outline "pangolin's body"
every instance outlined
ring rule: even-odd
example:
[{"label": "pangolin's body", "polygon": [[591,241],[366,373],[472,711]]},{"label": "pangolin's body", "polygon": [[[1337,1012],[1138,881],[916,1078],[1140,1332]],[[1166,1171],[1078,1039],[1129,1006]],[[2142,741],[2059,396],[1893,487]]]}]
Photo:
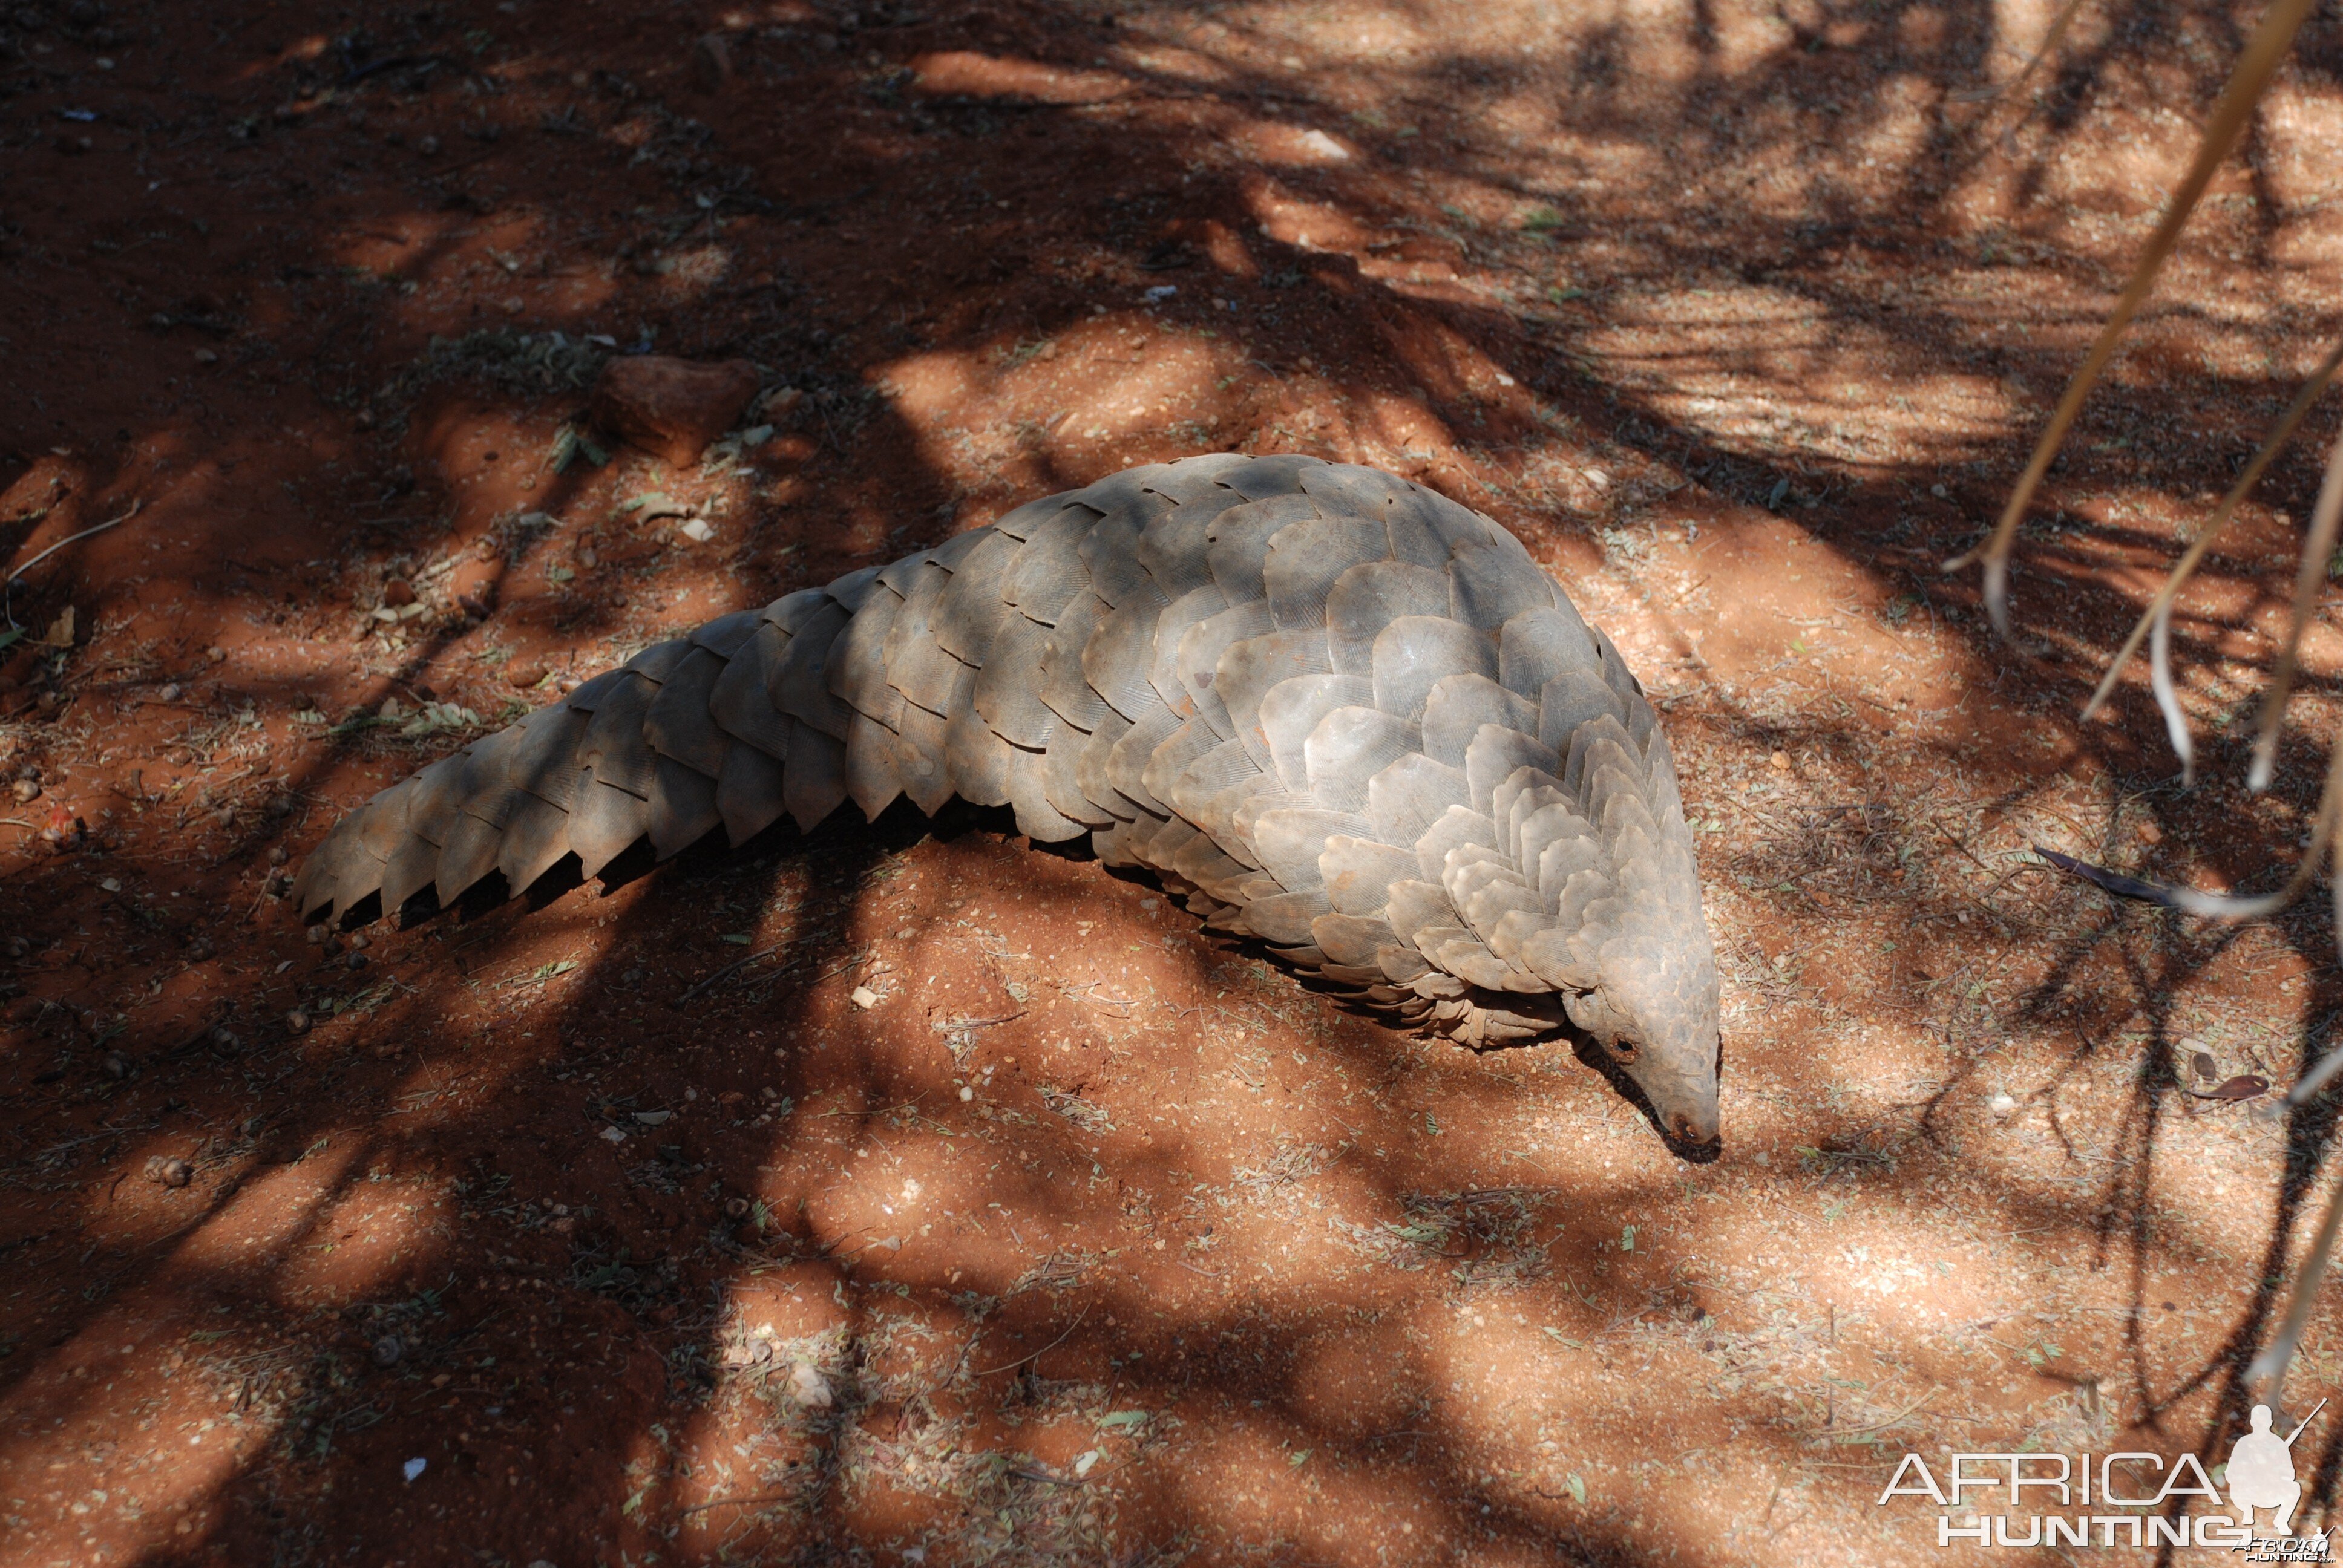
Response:
[{"label": "pangolin's body", "polygon": [[739,845],[787,812],[808,830],[847,799],[873,819],[900,794],[931,814],[952,797],[1014,809],[1020,830],[1041,841],[1091,838],[1101,860],[1151,869],[1215,930],[1256,939],[1399,1021],[1441,1027],[1473,1045],[1536,1038],[1572,1020],[1611,1049],[1676,1137],[1704,1142],[1716,1134],[1717,980],[1671,754],[1650,706],[1617,653],[1505,528],[1427,489],[1364,467],[1225,454],[1139,468],[1030,505],[931,549],[712,621],[588,681],[561,699],[384,791],[343,821],[306,863],[295,892],[305,918],[363,919],[451,904],[493,877],[518,894],[572,856],[588,878],[642,839],[662,859],[720,829]]}]

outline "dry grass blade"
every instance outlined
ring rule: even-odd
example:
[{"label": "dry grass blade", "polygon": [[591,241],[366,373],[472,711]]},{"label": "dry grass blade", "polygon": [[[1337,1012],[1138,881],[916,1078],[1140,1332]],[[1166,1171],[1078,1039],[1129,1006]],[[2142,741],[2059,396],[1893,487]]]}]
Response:
[{"label": "dry grass blade", "polygon": [[2175,192],[2110,317],[2083,365],[2071,381],[1991,536],[1984,544],[1946,563],[1943,570],[1956,572],[1982,558],[1986,564],[1984,596],[1992,625],[2006,638],[2011,635],[2006,590],[2006,562],[2017,527],[2088,393],[2106,367],[2120,337],[2142,303],[2216,169],[2225,157],[2313,5],[2313,0],[2275,0],[2245,49],[2207,125],[2192,165]]},{"label": "dry grass blade", "polygon": [[2036,70],[2059,45],[2079,9],[2081,0],[2066,0],[2036,51],[2016,75],[2000,83],[1951,92],[1947,95],[1948,102],[1963,104],[1986,102],[2013,91],[2027,81]]},{"label": "dry grass blade", "polygon": [[2338,1226],[2343,1224],[2343,1189],[2329,1199],[2309,1249],[2300,1267],[2278,1332],[2248,1366],[2245,1379],[2259,1402],[2278,1407],[2284,1378],[2305,1330],[2310,1310],[2331,1258]]},{"label": "dry grass blade", "polygon": [[2277,744],[2286,706],[2298,667],[2300,640],[2316,605],[2336,547],[2338,519],[2343,518],[2343,433],[2338,436],[2315,507],[2299,563],[2287,634],[2265,694],[2248,778],[2248,787],[2257,791],[2268,789],[2274,772]]},{"label": "dry grass blade", "polygon": [[[2112,695],[2122,671],[2159,618],[2166,616],[2237,510],[2343,364],[2343,343],[2338,343],[2303,387],[2227,494],[2204,529],[2181,558],[2111,662],[2102,679],[2080,716],[2087,723]],[[2186,748],[2176,744],[2186,760]]]},{"label": "dry grass blade", "polygon": [[2151,689],[2165,720],[2170,742],[2182,765],[2184,788],[2193,786],[2193,746],[2187,717],[2179,704],[2170,668],[2170,605],[2167,604],[2155,613],[2150,658]]},{"label": "dry grass blade", "polygon": [[2338,1046],[2327,1052],[2318,1062],[2289,1091],[2287,1099],[2288,1105],[2299,1105],[2306,1102],[2339,1071],[2343,1071],[2343,1046]]}]

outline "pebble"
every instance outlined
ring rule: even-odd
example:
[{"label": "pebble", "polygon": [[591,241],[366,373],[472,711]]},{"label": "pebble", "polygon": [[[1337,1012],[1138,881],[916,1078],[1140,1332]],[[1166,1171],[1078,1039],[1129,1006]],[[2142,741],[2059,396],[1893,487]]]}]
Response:
[{"label": "pebble", "polygon": [[518,689],[529,689],[543,680],[548,671],[547,666],[540,661],[523,660],[514,663],[508,668],[506,678],[508,684]]},{"label": "pebble", "polygon": [[354,971],[364,969],[368,961],[364,954],[357,952],[349,952],[345,958],[344,961],[347,968]]},{"label": "pebble", "polygon": [[830,1408],[834,1402],[834,1397],[829,1384],[819,1371],[808,1362],[799,1362],[793,1365],[789,1375],[789,1389],[791,1395],[799,1404],[810,1408]]},{"label": "pebble", "polygon": [[175,702],[179,700],[183,695],[183,688],[177,682],[167,682],[159,689],[157,695],[159,699],[165,702]]},{"label": "pebble", "polygon": [[281,867],[287,864],[289,859],[289,852],[282,844],[271,848],[268,852],[267,859],[270,865]]},{"label": "pebble", "polygon": [[329,935],[328,928],[322,923],[307,926],[305,935],[305,940],[308,946],[320,946],[324,944]]},{"label": "pebble", "polygon": [[702,95],[716,95],[731,82],[735,73],[729,47],[721,34],[709,34],[698,39],[693,49],[690,70],[693,85]]},{"label": "pebble", "polygon": [[859,1009],[869,1010],[876,1006],[880,999],[876,992],[864,986],[857,986],[850,996],[850,1000]]},{"label": "pebble", "polygon": [[117,1050],[109,1050],[103,1060],[103,1068],[107,1077],[116,1081],[126,1080],[132,1073],[133,1064],[128,1057]]},{"label": "pebble", "polygon": [[174,1157],[154,1156],[146,1162],[145,1172],[147,1178],[165,1187],[174,1189],[185,1188],[192,1181],[193,1167],[185,1160]]},{"label": "pebble", "polygon": [[214,1049],[222,1055],[233,1057],[240,1050],[240,1039],[235,1032],[223,1026],[216,1028],[210,1032],[209,1039]]},{"label": "pebble", "polygon": [[1769,757],[1769,765],[1775,771],[1788,771],[1791,766],[1791,759],[1786,752],[1776,750]]},{"label": "pebble", "polygon": [[312,1020],[306,1010],[297,1008],[287,1012],[284,1018],[284,1024],[288,1033],[296,1037],[306,1034],[311,1027]]},{"label": "pebble", "polygon": [[395,1365],[403,1358],[404,1345],[396,1334],[383,1336],[375,1341],[371,1347],[371,1356],[377,1365],[387,1368]]},{"label": "pebble", "polygon": [[1992,1113],[1996,1119],[2005,1120],[2013,1114],[2016,1108],[2016,1101],[2006,1092],[1997,1092],[1988,1101],[1988,1106]]},{"label": "pebble", "polygon": [[19,778],[12,786],[12,795],[18,804],[27,804],[38,799],[42,791],[37,780],[27,778]]}]

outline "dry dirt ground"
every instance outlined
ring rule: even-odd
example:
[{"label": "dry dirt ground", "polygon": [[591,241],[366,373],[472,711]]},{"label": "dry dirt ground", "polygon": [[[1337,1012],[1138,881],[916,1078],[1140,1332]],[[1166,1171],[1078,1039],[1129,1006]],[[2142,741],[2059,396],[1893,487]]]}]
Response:
[{"label": "dry dirt ground", "polygon": [[[1904,1451],[2226,1452],[2243,1422],[2238,1378],[2326,1191],[2332,1111],[2193,1096],[2192,1058],[2288,1083],[2343,1004],[2324,903],[2237,930],[2118,903],[2035,860],[2036,844],[2206,887],[2272,886],[2301,840],[2343,644],[2322,624],[2277,790],[2253,799],[2233,783],[2330,408],[2274,474],[2178,626],[2206,780],[2183,790],[2138,678],[2103,724],[2071,721],[2130,614],[2339,326],[2343,33],[2314,21],[2044,494],[2015,578],[2022,648],[1996,647],[1943,558],[1977,538],[2107,307],[2252,18],[2206,4],[2089,4],[2058,60],[2001,100],[1960,94],[2016,74],[2051,7],[1860,3],[1190,5],[457,0],[423,8],[13,0],[0,33],[0,563],[120,518],[27,568],[8,590],[0,777],[37,781],[0,802],[0,1556],[12,1563],[1912,1563],[1945,1562],[1926,1501],[1875,1501]],[[1127,465],[1225,447],[1363,460],[1423,479],[1514,528],[1640,668],[1676,745],[1726,982],[1722,1157],[1684,1163],[1567,1043],[1476,1056],[1353,1019],[1130,879],[1023,845],[999,814],[845,820],[481,920],[312,944],[275,894],[279,874],[364,795],[658,637],[915,548]],[[758,363],[773,411],[689,471],[578,440],[583,390],[605,355],[639,348]],[[2323,1310],[2286,1394],[2298,1414],[2333,1388],[2343,1345]],[[2297,1447],[2318,1522],[2343,1463],[2331,1412]]]}]

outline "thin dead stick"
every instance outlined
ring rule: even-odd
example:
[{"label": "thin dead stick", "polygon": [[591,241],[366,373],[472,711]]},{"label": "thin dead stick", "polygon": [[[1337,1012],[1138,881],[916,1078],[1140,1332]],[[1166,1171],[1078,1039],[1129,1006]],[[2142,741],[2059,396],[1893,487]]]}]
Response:
[{"label": "thin dead stick", "polygon": [[2304,1332],[2317,1292],[2328,1264],[2339,1225],[2343,1225],[2343,1188],[2331,1198],[2297,1277],[2286,1314],[2278,1333],[2247,1368],[2245,1380],[2259,1402],[2278,1407],[2285,1376]]},{"label": "thin dead stick", "polygon": [[2274,770],[2278,740],[2298,664],[2300,640],[2313,612],[2336,547],[2338,521],[2343,519],[2343,434],[2338,434],[2304,543],[2287,633],[2266,691],[2247,777],[2248,788],[2258,792],[2268,788]]},{"label": "thin dead stick", "polygon": [[2163,588],[2139,618],[2080,715],[2081,722],[2089,722],[2112,695],[2121,673],[2159,617],[2167,615],[2180,592],[2242,503],[2338,369],[2343,367],[2343,342],[2339,342],[2301,390],[2217,508],[2210,521],[2172,569]]},{"label": "thin dead stick", "polygon": [[2080,0],[2066,0],[2036,51],[2016,75],[2001,83],[1950,92],[1946,101],[1963,104],[1985,102],[2014,90],[2024,84],[2039,65],[2058,47],[2079,9]]},{"label": "thin dead stick", "polygon": [[2249,40],[2208,123],[2191,167],[2171,198],[2112,314],[2081,368],[2076,373],[1988,540],[1945,564],[1943,571],[1955,572],[1983,560],[1984,596],[1992,625],[2005,639],[2012,636],[2007,603],[2007,562],[2016,529],[2088,394],[2111,358],[2117,342],[2142,304],[2214,172],[2225,159],[2268,82],[2313,6],[2313,0],[2276,0]]},{"label": "thin dead stick", "polygon": [[2234,920],[2267,918],[2291,904],[2308,885],[2322,857],[2334,846],[2337,863],[2334,873],[2338,910],[2338,933],[2343,933],[2343,845],[2335,842],[2338,803],[2343,801],[2343,745],[2332,749],[2309,842],[2285,886],[2275,893],[2247,897],[2216,894],[2129,878],[2036,844],[2033,850],[2056,867],[2090,881],[2118,896],[2141,900],[2201,917]]},{"label": "thin dead stick", "polygon": [[[38,564],[67,545],[118,526],[136,516],[143,505],[143,498],[134,498],[129,507],[116,518],[70,535],[38,552],[22,566],[12,570],[0,585],[0,593],[12,595],[14,584]],[[16,627],[12,611],[6,611],[5,618],[10,628]]]},{"label": "thin dead stick", "polygon": [[691,987],[679,997],[677,1005],[693,999],[747,965],[778,951],[778,947],[769,947],[749,954],[727,965]]},{"label": "thin dead stick", "polygon": [[70,535],[40,551],[20,567],[10,572],[5,582],[12,584],[52,554],[75,541],[109,529],[131,519],[141,508],[144,499],[134,499],[129,508],[118,516],[109,520]]},{"label": "thin dead stick", "polygon": [[1917,1411],[1929,1401],[1944,1391],[1939,1384],[1895,1414],[1883,1420],[1859,1426],[1832,1429],[1824,1434],[1835,1437],[1843,1437],[1881,1430],[1905,1419]]},{"label": "thin dead stick", "polygon": [[1086,1304],[1072,1324],[1053,1341],[1029,1355],[1004,1365],[973,1374],[978,1377],[989,1376],[1026,1364],[1065,1341],[1086,1318],[1090,1306]]}]

